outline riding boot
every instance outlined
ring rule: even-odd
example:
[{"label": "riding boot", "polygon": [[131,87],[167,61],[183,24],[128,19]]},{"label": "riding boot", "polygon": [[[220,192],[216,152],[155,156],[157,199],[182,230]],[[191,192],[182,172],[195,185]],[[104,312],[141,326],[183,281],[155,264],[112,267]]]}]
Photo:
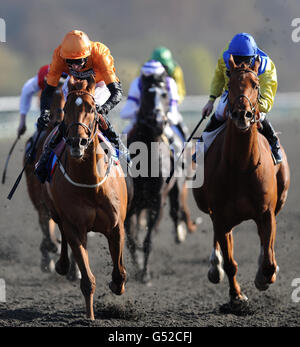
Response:
[{"label": "riding boot", "polygon": [[281,163],[282,161],[282,153],[280,147],[279,140],[276,134],[274,129],[269,121],[268,121],[266,117],[261,123],[262,125],[262,129],[258,130],[262,133],[261,134],[265,136],[268,141],[270,145],[273,156],[276,163],[277,164]]},{"label": "riding boot", "polygon": [[204,132],[211,132],[215,130],[219,127],[224,123],[224,120],[218,120],[215,115],[215,112],[211,117],[208,123],[203,131]]},{"label": "riding boot", "polygon": [[51,154],[56,147],[61,141],[63,136],[61,130],[60,132],[60,127],[58,127],[56,132],[52,137],[48,144],[46,145],[42,154],[39,160],[36,164],[35,168],[34,173],[38,178],[41,183],[43,183],[46,181],[48,174],[48,168],[47,168],[50,157]]},{"label": "riding boot", "polygon": [[120,158],[125,158],[126,161],[129,167],[131,166],[131,160],[129,151],[125,145],[123,143],[120,137],[115,131],[109,120],[106,116],[102,115],[104,117],[107,127],[107,129],[105,129],[101,128],[102,133],[104,134],[115,147],[118,151],[120,156]]}]

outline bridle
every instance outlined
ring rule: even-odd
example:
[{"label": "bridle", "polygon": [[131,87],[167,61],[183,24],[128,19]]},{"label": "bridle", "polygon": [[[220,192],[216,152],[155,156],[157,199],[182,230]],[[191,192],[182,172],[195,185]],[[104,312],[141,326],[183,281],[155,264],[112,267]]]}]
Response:
[{"label": "bridle", "polygon": [[[163,87],[155,85],[152,85],[147,88],[147,92],[155,93],[154,97],[155,97],[153,110],[148,114],[150,115],[154,114],[155,115],[155,119],[156,123],[158,121],[157,116],[159,115],[161,116],[161,120],[159,120],[163,123],[167,123],[167,117],[161,100],[159,99],[166,93],[167,93]],[[144,117],[140,118],[138,116],[137,123],[145,125],[151,128],[153,127],[153,124],[150,124],[149,120],[149,116],[148,118],[146,113],[145,112]]]},{"label": "bridle", "polygon": [[94,96],[90,93],[86,91],[82,90],[73,90],[68,93],[67,98],[72,94],[76,94],[78,97],[83,95],[87,95],[91,97],[93,101],[93,105],[94,119],[92,123],[91,128],[85,124],[81,122],[74,122],[70,124],[67,128],[65,132],[66,143],[70,145],[72,142],[73,138],[68,137],[68,134],[71,128],[75,126],[81,126],[87,130],[88,134],[88,138],[82,140],[87,140],[83,142],[86,142],[84,146],[86,147],[92,142],[94,137],[96,134],[97,126],[95,125],[99,124],[98,116],[96,108],[96,104]]},{"label": "bridle", "polygon": [[[256,115],[257,106],[258,106],[261,97],[260,88],[258,85],[258,89],[257,98],[255,104],[253,105],[250,99],[245,94],[241,94],[236,97],[233,103],[233,105],[230,105],[229,99],[227,104],[228,110],[227,110],[229,118],[233,119],[232,113],[235,105],[237,101],[241,98],[245,98],[249,103],[251,110],[251,112],[248,111],[246,115],[249,113],[250,117],[246,116],[250,119],[250,124],[253,124],[259,122],[259,116],[256,120],[255,114]],[[245,174],[248,174],[255,171],[261,164],[261,154],[260,152],[259,157],[257,164],[254,167],[243,172],[241,173]],[[258,80],[258,75],[253,71],[249,69],[242,69],[237,71],[238,72],[252,73]]]},{"label": "bridle", "polygon": [[[88,136],[87,143],[83,146],[87,147],[92,142],[94,138],[97,133],[97,124],[99,124],[98,113],[97,114],[96,103],[94,97],[91,93],[83,90],[73,90],[68,93],[67,98],[71,94],[76,94],[77,96],[84,95],[89,95],[92,99],[94,104],[93,109],[94,115],[94,119],[92,125],[92,129],[85,124],[81,122],[74,122],[69,125],[65,133],[66,140],[66,144],[72,144],[72,138],[66,137],[71,127],[76,126],[81,126],[85,128],[88,132]],[[89,188],[93,189],[101,186],[107,179],[111,169],[113,162],[112,156],[110,156],[107,167],[106,172],[103,178],[97,183],[93,184],[89,184],[81,183],[73,181],[71,177],[67,173],[62,164],[59,157],[58,160],[58,164],[61,171],[63,175],[67,180],[68,182],[77,187],[85,188]]]},{"label": "bridle", "polygon": [[[256,123],[259,121],[259,117],[257,120],[255,116],[258,104],[261,96],[260,90],[259,86],[258,89],[257,98],[254,106],[248,96],[244,95],[246,94],[241,94],[236,97],[232,105],[230,103],[228,99],[228,105],[227,103],[228,110],[228,114],[231,119],[233,119],[233,115],[232,117],[234,107],[238,100],[242,99],[240,98],[245,98],[248,102],[250,106],[251,110],[251,112],[248,111],[246,115],[250,120],[250,124]],[[239,72],[250,73],[254,74],[257,79],[259,79],[258,78],[257,74],[253,71],[249,69],[243,69],[236,71]]]}]

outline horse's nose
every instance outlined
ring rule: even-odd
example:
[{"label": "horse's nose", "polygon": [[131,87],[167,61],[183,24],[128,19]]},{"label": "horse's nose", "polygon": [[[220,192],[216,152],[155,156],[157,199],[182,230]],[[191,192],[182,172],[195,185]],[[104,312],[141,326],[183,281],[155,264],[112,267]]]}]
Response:
[{"label": "horse's nose", "polygon": [[247,120],[247,118],[252,118],[252,113],[250,111],[244,110],[237,110],[232,113],[233,118],[241,120]]},{"label": "horse's nose", "polygon": [[85,138],[80,138],[79,145],[85,147],[87,146],[88,142],[89,141]]},{"label": "horse's nose", "polygon": [[86,147],[88,143],[88,139],[84,138],[76,137],[72,137],[67,140],[67,142],[71,147],[76,148],[82,147]]}]

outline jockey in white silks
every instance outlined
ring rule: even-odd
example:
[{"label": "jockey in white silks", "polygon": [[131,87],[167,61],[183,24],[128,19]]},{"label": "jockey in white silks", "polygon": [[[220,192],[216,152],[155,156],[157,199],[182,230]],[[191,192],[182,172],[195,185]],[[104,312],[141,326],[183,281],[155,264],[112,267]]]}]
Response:
[{"label": "jockey in white silks", "polygon": [[173,131],[177,133],[184,142],[187,136],[187,127],[184,125],[182,116],[178,110],[178,103],[179,97],[175,80],[167,75],[165,69],[161,63],[154,60],[149,60],[142,67],[140,76],[133,80],[130,86],[126,102],[120,113],[120,118],[132,121],[123,131],[124,134],[128,134],[136,122],[136,116],[140,108],[141,92],[141,79],[142,75],[147,76],[155,75],[160,76],[164,74],[169,98],[169,109],[167,114],[169,125],[165,129],[165,134],[172,143]]}]

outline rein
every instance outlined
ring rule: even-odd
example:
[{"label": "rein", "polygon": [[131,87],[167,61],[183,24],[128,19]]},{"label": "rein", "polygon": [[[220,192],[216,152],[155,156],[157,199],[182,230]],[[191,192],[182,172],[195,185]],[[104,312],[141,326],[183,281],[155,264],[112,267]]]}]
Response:
[{"label": "rein", "polygon": [[67,98],[68,98],[70,94],[75,94],[75,92],[77,96],[87,95],[91,97],[93,101],[94,105],[93,112],[94,110],[94,120],[92,124],[92,130],[85,124],[81,122],[74,122],[68,126],[65,133],[66,135],[66,142],[67,144],[71,141],[70,140],[67,136],[69,131],[71,127],[76,126],[81,126],[85,128],[88,132],[87,147],[92,141],[96,134],[96,128],[98,128],[94,125],[99,124],[99,122],[97,112],[95,104],[96,104],[94,96],[90,93],[86,91],[80,90],[73,90],[68,93]]},{"label": "rein", "polygon": [[[251,110],[251,114],[252,116],[250,122],[252,124],[259,122],[259,118],[255,120],[255,115],[258,103],[261,96],[260,91],[260,89],[258,89],[258,93],[255,105],[252,105],[251,100],[245,94],[241,94],[236,97],[232,106],[230,104],[228,100],[228,114],[231,119],[232,119],[232,110],[234,107],[237,101],[241,98],[246,98],[246,99],[249,103]],[[253,167],[243,171],[238,171],[242,174],[249,174],[255,171],[261,164],[261,151],[259,154],[259,158],[257,162]],[[237,71],[240,72],[250,73],[254,74],[257,79],[259,79],[258,78],[257,74],[253,71],[248,69],[244,69]]]}]

